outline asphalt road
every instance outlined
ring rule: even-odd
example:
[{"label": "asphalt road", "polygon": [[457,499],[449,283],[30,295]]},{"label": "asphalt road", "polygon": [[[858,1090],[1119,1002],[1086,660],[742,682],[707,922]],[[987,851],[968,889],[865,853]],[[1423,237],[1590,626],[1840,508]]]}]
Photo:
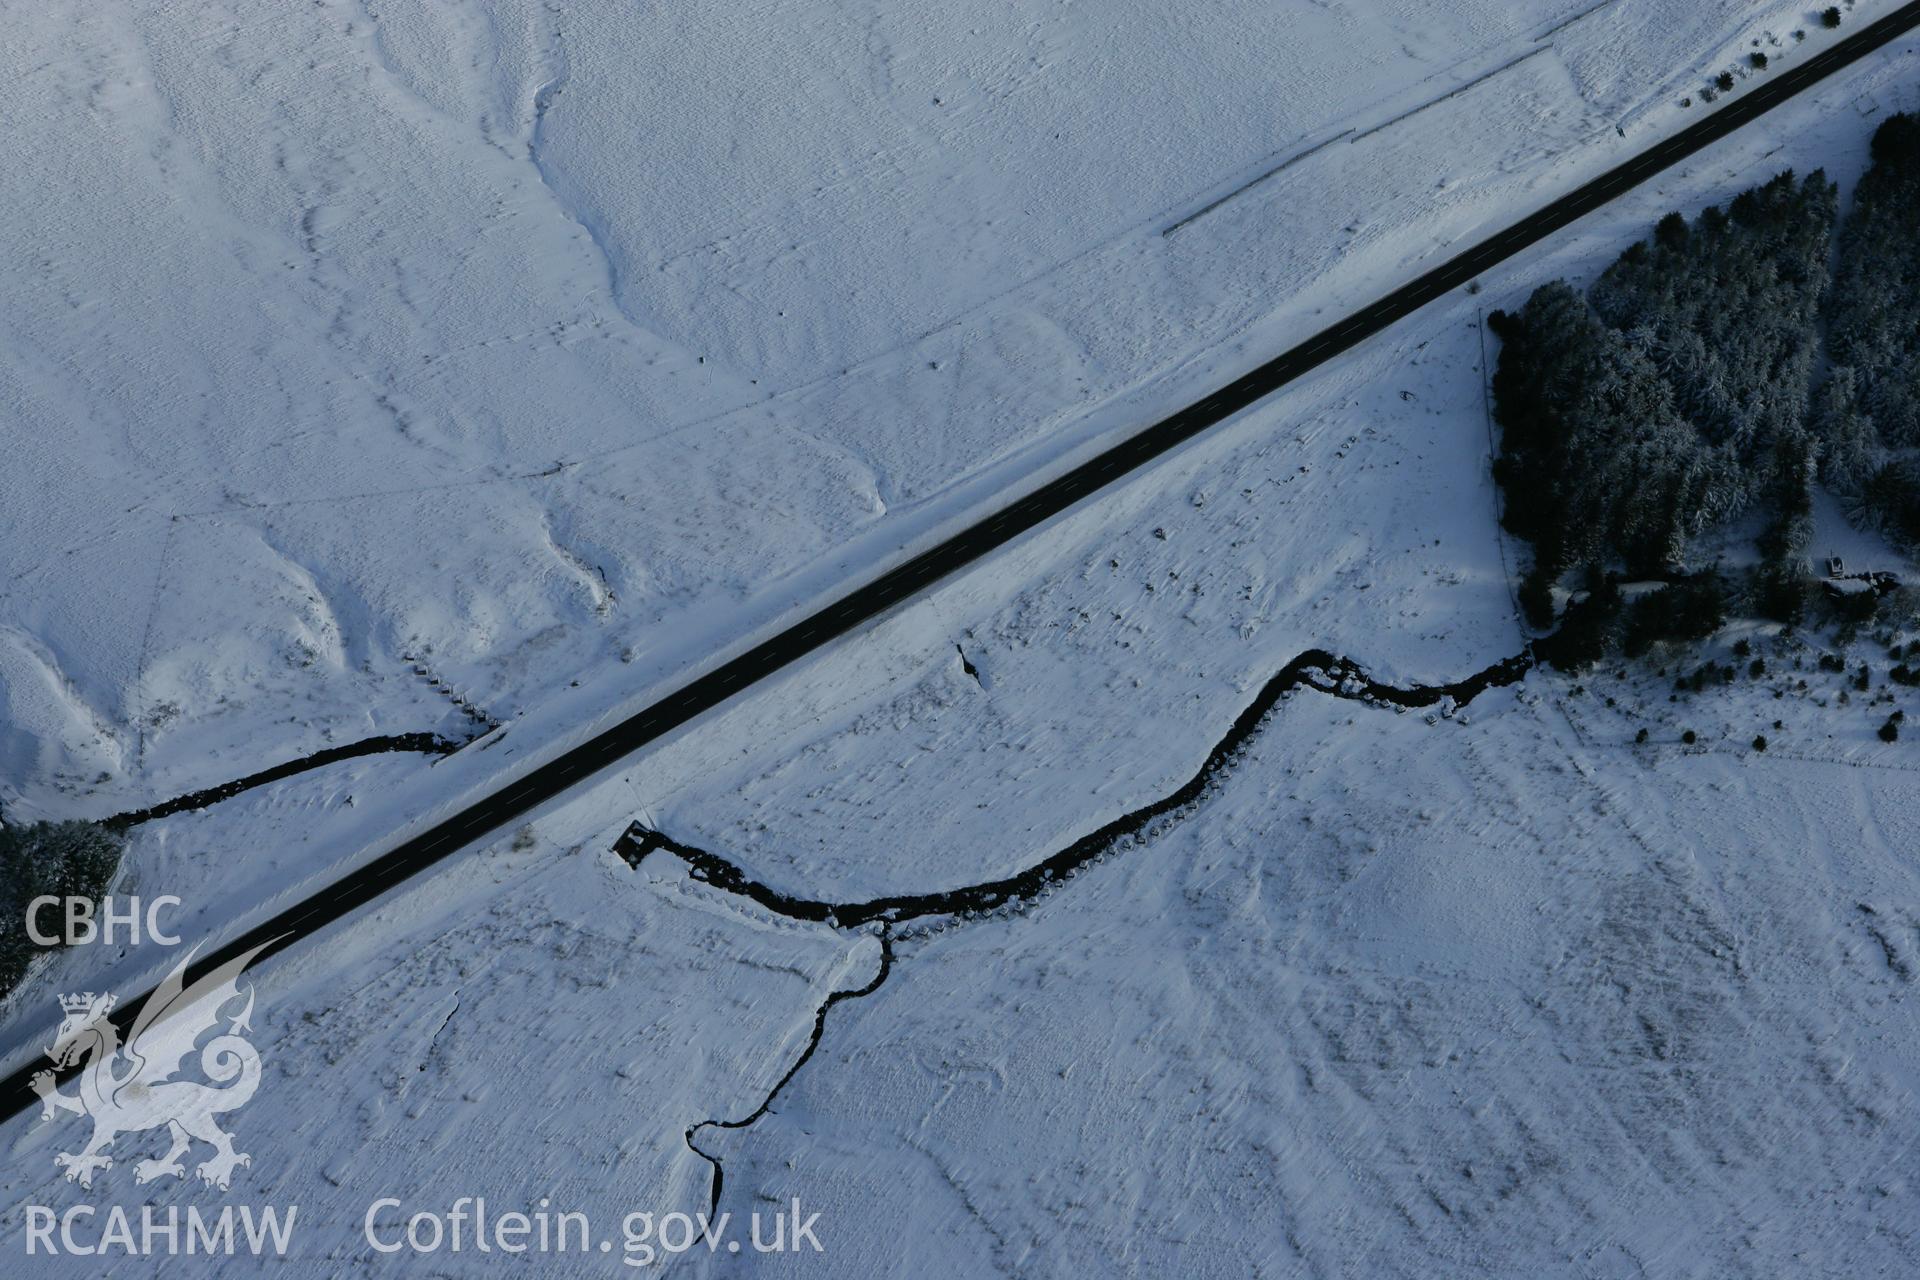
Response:
[{"label": "asphalt road", "polygon": [[[1830,74],[1875,51],[1920,24],[1920,0],[1914,0],[1806,59],[1766,74],[1678,133],[1475,245],[1187,407],[1131,435],[1090,460],[831,603],[753,648],[391,850],[348,876],[197,959],[188,972],[188,982],[259,946],[262,959],[292,945],[689,721],[1035,527],[1263,398],[1333,357],[1787,100]],[[9,1077],[0,1095],[10,1116],[38,1104],[28,1081],[41,1064],[31,1062]],[[124,1033],[147,996],[121,1000],[113,1017]]]}]

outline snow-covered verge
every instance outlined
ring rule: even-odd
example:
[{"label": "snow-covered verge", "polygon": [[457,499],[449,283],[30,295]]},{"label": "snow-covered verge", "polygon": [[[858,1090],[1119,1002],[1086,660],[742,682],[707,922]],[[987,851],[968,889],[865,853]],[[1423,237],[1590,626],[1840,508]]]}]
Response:
[{"label": "snow-covered verge", "polygon": [[[16,816],[88,816],[135,807],[324,745],[377,733],[465,727],[445,687],[541,745],[616,701],[639,697],[739,637],[1109,432],[1170,406],[1477,228],[1497,224],[1688,117],[1704,79],[1758,40],[1780,60],[1832,38],[1794,6],[1717,3],[1340,4],[1285,14],[1242,4],[1169,19],[1161,6],[849,6],[395,5],[330,0],[261,17],[242,6],[44,5],[13,16],[4,52],[7,290],[0,392],[13,449],[0,571],[0,795]],[[1331,143],[1168,234],[1162,232],[1323,142]]]}]

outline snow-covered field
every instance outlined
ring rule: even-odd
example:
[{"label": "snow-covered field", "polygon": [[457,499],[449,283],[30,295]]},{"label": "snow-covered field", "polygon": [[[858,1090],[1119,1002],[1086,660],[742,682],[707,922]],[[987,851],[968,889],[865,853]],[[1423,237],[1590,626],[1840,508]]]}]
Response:
[{"label": "snow-covered field", "polygon": [[[1477,226],[1499,221],[1687,116],[1675,103],[1764,30],[1821,32],[1797,9],[1617,4],[1547,35],[1586,5],[1211,11],[767,7],[714,11],[321,4],[223,20],[137,6],[35,10],[3,51],[16,114],[84,133],[89,148],[13,147],[12,173],[60,170],[60,182],[0,187],[5,235],[35,283],[1,319],[0,372],[37,488],[10,491],[0,629],[9,812],[101,813],[369,732],[453,726],[420,661],[513,726],[500,746],[424,765],[365,759],[141,829],[119,889],[181,894],[189,937],[297,895],[363,850],[898,544],[1262,353]],[[1431,718],[1296,693],[1196,813],[1016,914],[907,931],[878,990],[833,1007],[816,1054],[754,1126],[700,1136],[727,1171],[722,1212],[802,1202],[826,1251],[750,1259],[772,1275],[1902,1276],[1920,1264],[1911,1153],[1920,1142],[1915,747],[1872,736],[1888,707],[1837,706],[1837,676],[1789,671],[1799,642],[1752,634],[1772,673],[1672,704],[1660,679],[1545,675]],[[664,853],[632,870],[607,850],[635,816],[731,857],[777,888],[830,900],[945,888],[1007,874],[1183,780],[1271,671],[1315,645],[1403,683],[1457,678],[1521,647],[1488,473],[1480,315],[1558,274],[1583,280],[1668,208],[1696,209],[1788,165],[1854,179],[1876,121],[1920,102],[1911,38],[1331,365],[1191,447],[647,752],[613,775],[255,974],[264,1083],[229,1126],[252,1159],[229,1192],[131,1176],[161,1140],[127,1136],[90,1192],[61,1181],[51,1157],[82,1142],[83,1120],[7,1124],[0,1248],[22,1275],[256,1274],[255,1262],[25,1257],[26,1205],[299,1205],[291,1274],[623,1274],[622,1217],[705,1210],[710,1180],[686,1129],[752,1113],[806,1047],[823,999],[875,976],[874,936],[784,920],[693,880]],[[361,1237],[368,1204],[387,1195],[414,1209],[583,1210],[613,1250],[588,1256],[378,1255]],[[54,990],[131,989],[172,955],[62,953],[6,1005],[9,1067],[44,1045]],[[1552,49],[1357,143],[1344,139],[1173,233],[1161,230],[1320,139],[1387,121],[1539,46]],[[736,1275],[739,1261],[697,1248],[676,1267]]]},{"label": "snow-covered field", "polygon": [[[904,819],[892,806],[912,803],[918,823],[962,822],[943,789],[921,783],[910,761],[931,762],[922,745],[812,744],[822,731],[886,703],[894,689],[926,685],[936,701],[971,686],[952,647],[959,642],[999,695],[983,713],[1004,720],[1002,747],[941,759],[936,770],[996,810],[1036,823],[1031,840],[1076,830],[1188,770],[1254,685],[1298,650],[1315,644],[1348,653],[1393,680],[1448,679],[1518,649],[1486,470],[1479,317],[1558,274],[1585,280],[1666,210],[1724,198],[1777,167],[1826,165],[1849,187],[1878,116],[1913,102],[1909,42],[1815,90],[1767,126],[1737,135],[1487,278],[1481,294],[1461,293],[1308,380],[1040,538],[893,616],[861,643],[822,657],[810,672],[715,718],[690,747],[664,745],[636,784],[639,801],[742,853],[778,861],[799,847],[830,848],[846,868],[880,868],[859,823]],[[575,732],[614,712],[607,692],[635,670],[619,664],[603,681],[560,660],[532,669],[564,687],[494,744],[425,766],[412,757],[369,757],[137,830],[122,888],[183,896],[195,937],[299,896],[410,823],[418,824],[527,757],[560,728]],[[47,981],[128,989],[165,959],[151,949],[109,961],[92,953],[57,957]],[[812,757],[823,752],[860,777],[894,770],[892,790],[815,813]],[[240,774],[280,757],[230,746],[191,766],[194,784]],[[726,816],[736,791],[791,814],[761,838]],[[447,711],[421,706],[421,720],[383,720],[376,700],[349,737],[377,728],[414,728]],[[1131,630],[1156,617],[1181,617],[1187,634],[1170,646]],[[3,1036],[9,1054],[40,1033],[38,1018],[11,1018]],[[1029,844],[992,855],[989,841],[971,856],[1016,865]],[[385,686],[437,697],[405,669]],[[1831,517],[1820,543],[1860,559],[1865,549],[1833,537]],[[1056,803],[1067,785],[1087,795],[1086,810]],[[268,725],[276,738],[308,732],[303,721]],[[1009,808],[1008,788],[1046,803]],[[1080,749],[1093,736],[1113,743],[1096,756]],[[706,737],[735,744],[716,761]],[[996,616],[1006,600],[1024,602],[1013,616]],[[688,661],[710,653],[689,641]]]},{"label": "snow-covered field", "polygon": [[[1915,1268],[1919,939],[1913,746],[1872,737],[1887,708],[1837,707],[1831,674],[1772,696],[1797,642],[1753,634],[1774,675],[1673,703],[1655,678],[1533,676],[1452,716],[1400,714],[1302,691],[1281,705],[1229,779],[1173,830],[1086,870],[1028,911],[901,937],[885,984],[832,1010],[817,1053],[755,1126],[699,1139],[726,1167],[723,1212],[801,1200],[826,1251],[752,1260],[770,1274],[1579,1276],[1904,1275]],[[750,1114],[802,1052],[825,994],[865,986],[879,961],[872,936],[783,920],[690,879],[664,854],[630,870],[607,849],[634,816],[730,856],[779,889],[832,900],[949,887],[1009,873],[1185,777],[1267,674],[1308,645],[1337,650],[1400,682],[1456,678],[1520,647],[1488,477],[1478,316],[1558,273],[1582,280],[1669,207],[1696,209],[1782,167],[1824,165],[1849,188],[1879,116],[1920,101],[1909,41],[1488,277],[1028,540],[636,759],[617,775],[260,972],[256,1027],[268,1078],[231,1127],[254,1159],[228,1198],[191,1184],[131,1185],[132,1146],[89,1194],[60,1181],[50,1157],[79,1144],[81,1121],[10,1123],[3,1243],[18,1258],[26,1204],[299,1204],[305,1272],[473,1274],[510,1260],[376,1256],[359,1233],[376,1197],[443,1212],[462,1195],[505,1209],[583,1209],[616,1245],[625,1213],[705,1210],[709,1168],[682,1140],[689,1125]],[[214,920],[395,814],[388,766],[363,762],[142,831],[132,874],[202,902]],[[123,984],[156,958],[65,954],[34,978],[34,991]],[[26,1274],[150,1274],[153,1262],[32,1258]],[[620,1274],[611,1256],[523,1258],[537,1275]],[[206,865],[206,849],[244,849],[242,867]],[[735,1274],[697,1246],[683,1268]],[[1889,661],[1864,639],[1849,660]]]},{"label": "snow-covered field", "polygon": [[1912,773],[1583,748],[1547,697],[1523,706],[1501,697],[1462,728],[1305,698],[1287,706],[1240,776],[1189,826],[1079,877],[1025,917],[970,924],[903,950],[891,983],[839,1009],[820,1053],[768,1117],[725,1151],[738,1206],[798,1194],[835,1226],[835,1255],[774,1261],[768,1274],[903,1274],[938,1256],[958,1275],[1703,1276],[1908,1274],[1920,1249],[1910,1157],[1920,1134],[1913,966],[1916,933]]},{"label": "snow-covered field", "polygon": [[[416,664],[540,748],[611,703],[639,698],[727,645],[1113,431],[1139,422],[1401,277],[1438,249],[1533,204],[1690,116],[1678,103],[1757,41],[1783,60],[1832,37],[1795,6],[1722,0],[1677,8],[1648,0],[1213,6],[1175,14],[1155,4],[728,5],[323,2],[264,10],[217,0],[201,6],[41,4],[12,15],[1,61],[7,309],[0,323],[0,401],[14,446],[0,572],[0,798],[16,816],[101,816],[369,733],[468,727]],[[1169,236],[1168,228],[1298,158]]]},{"label": "snow-covered field", "polygon": [[[1587,746],[1562,718],[1555,681],[1436,723],[1302,694],[1283,706],[1240,770],[1189,825],[1082,874],[1033,910],[902,943],[887,985],[834,1011],[819,1053],[753,1130],[703,1140],[729,1171],[723,1211],[793,1199],[820,1214],[824,1255],[755,1259],[772,1274],[1125,1275],[1176,1267],[1188,1274],[1551,1275],[1901,1274],[1914,1258],[1915,970],[1920,961],[1920,891],[1909,859],[1916,807],[1911,771]],[[700,1119],[746,1115],[799,1052],[824,992],[865,984],[877,963],[871,938],[778,921],[652,864],[636,874],[608,855],[590,802],[544,823],[535,849],[493,848],[266,976],[261,1022],[269,1072],[260,1097],[232,1126],[253,1158],[236,1199],[301,1206],[297,1256],[312,1274],[377,1274],[388,1265],[361,1237],[366,1206],[384,1195],[442,1213],[461,1195],[484,1195],[497,1213],[540,1203],[588,1212],[603,1234],[629,1212],[703,1211],[707,1170],[680,1139]],[[56,1180],[49,1157],[79,1138],[71,1122],[14,1128],[5,1193],[11,1250],[24,1203],[223,1204],[193,1184],[131,1187],[127,1155],[90,1195]],[[152,1263],[48,1263],[24,1274],[147,1274]],[[593,1274],[593,1260],[548,1256],[537,1274]],[[435,1274],[479,1274],[482,1261],[441,1257]],[[199,1274],[206,1260],[181,1258],[159,1274]],[[958,717],[947,748],[958,749],[978,717]]]}]

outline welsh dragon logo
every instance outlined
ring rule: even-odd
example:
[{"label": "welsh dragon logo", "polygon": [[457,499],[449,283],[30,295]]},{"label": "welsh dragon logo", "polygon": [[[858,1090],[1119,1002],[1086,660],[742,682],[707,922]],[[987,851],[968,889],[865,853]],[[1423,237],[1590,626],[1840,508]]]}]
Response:
[{"label": "welsh dragon logo", "polygon": [[228,1020],[227,1031],[208,1040],[198,1053],[201,1072],[215,1084],[173,1079],[204,1033],[220,1027],[223,1009],[242,995],[237,978],[261,948],[255,948],[185,987],[184,974],[195,953],[191,949],[152,993],[133,1023],[124,1046],[110,1017],[115,997],[88,993],[60,997],[65,1018],[47,1055],[61,1071],[84,1060],[75,1097],[59,1092],[54,1071],[40,1071],[31,1080],[47,1120],[61,1110],[93,1118],[93,1136],[81,1151],[54,1155],[68,1180],[90,1189],[94,1173],[114,1163],[106,1152],[118,1135],[166,1126],[172,1143],[162,1157],[138,1161],[134,1170],[137,1183],[185,1173],[181,1162],[194,1138],[215,1148],[212,1155],[195,1169],[202,1182],[227,1190],[235,1167],[250,1165],[250,1156],[235,1150],[232,1137],[220,1128],[214,1117],[241,1108],[256,1092],[262,1071],[258,1054],[241,1033],[251,1031],[253,988],[245,989],[246,1006]]}]

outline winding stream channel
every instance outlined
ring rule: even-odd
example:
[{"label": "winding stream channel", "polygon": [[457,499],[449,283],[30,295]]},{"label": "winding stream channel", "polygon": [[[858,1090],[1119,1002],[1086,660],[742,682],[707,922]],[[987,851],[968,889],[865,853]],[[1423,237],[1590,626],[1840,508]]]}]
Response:
[{"label": "winding stream channel", "polygon": [[725,1175],[719,1159],[696,1144],[705,1129],[747,1129],[769,1112],[779,1095],[815,1053],[824,1034],[828,1014],[837,1003],[873,994],[892,973],[895,925],[930,917],[969,917],[1023,905],[1102,857],[1139,846],[1155,831],[1187,815],[1233,768],[1283,697],[1300,687],[1368,705],[1415,709],[1447,705],[1464,706],[1486,690],[1518,683],[1535,663],[1532,646],[1454,683],[1403,688],[1376,680],[1354,661],[1315,648],[1299,654],[1269,679],[1211,749],[1195,773],[1173,791],[1112,820],[1012,876],[936,892],[896,895],[842,903],[789,896],[757,880],[725,856],[690,845],[635,821],[615,842],[614,851],[635,869],[656,849],[685,862],[691,877],[785,917],[851,930],[878,923],[881,957],[877,974],[861,988],[833,991],[817,1009],[809,1043],[755,1110],[740,1119],[704,1119],[685,1130],[686,1146],[711,1167],[710,1211],[717,1211]]},{"label": "winding stream channel", "polygon": [[449,754],[466,744],[429,732],[379,736],[324,749],[247,776],[102,820],[103,825],[120,830],[175,814],[198,810],[249,790],[346,759],[386,752],[416,752],[437,755]]}]

